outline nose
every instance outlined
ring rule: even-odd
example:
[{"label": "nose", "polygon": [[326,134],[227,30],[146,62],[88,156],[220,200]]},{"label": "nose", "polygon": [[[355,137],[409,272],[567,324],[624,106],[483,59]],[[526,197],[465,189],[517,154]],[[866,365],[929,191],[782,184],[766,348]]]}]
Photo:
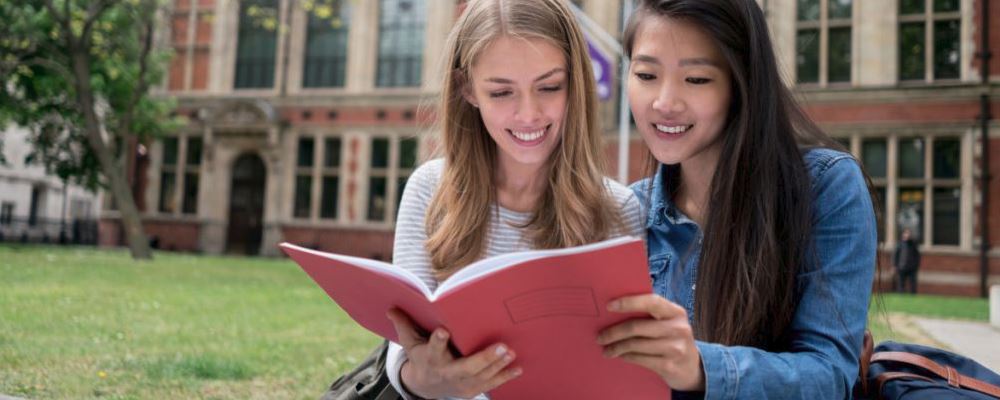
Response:
[{"label": "nose", "polygon": [[672,114],[682,112],[686,110],[686,104],[681,95],[679,90],[670,83],[665,82],[660,89],[658,95],[654,100],[652,105],[654,110],[658,111],[665,114]]},{"label": "nose", "polygon": [[519,123],[529,125],[534,123],[541,119],[542,114],[541,103],[533,94],[529,93],[522,96],[518,103],[518,105],[515,116],[515,120]]}]

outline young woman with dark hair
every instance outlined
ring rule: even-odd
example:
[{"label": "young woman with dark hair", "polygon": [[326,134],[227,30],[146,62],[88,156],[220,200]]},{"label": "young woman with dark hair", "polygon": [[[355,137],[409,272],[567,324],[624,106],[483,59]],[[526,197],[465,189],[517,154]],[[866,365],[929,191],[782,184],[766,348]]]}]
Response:
[{"label": "young woman with dark hair", "polygon": [[625,31],[624,45],[631,62],[627,88],[636,124],[654,159],[654,176],[632,185],[646,209],[649,259],[656,294],[622,298],[608,305],[610,310],[650,315],[606,329],[598,338],[609,357],[618,357],[657,372],[677,391],[703,391],[706,399],[781,398],[849,398],[856,378],[876,262],[876,222],[870,186],[859,164],[807,118],[781,80],[763,12],[754,0],[641,0]]}]

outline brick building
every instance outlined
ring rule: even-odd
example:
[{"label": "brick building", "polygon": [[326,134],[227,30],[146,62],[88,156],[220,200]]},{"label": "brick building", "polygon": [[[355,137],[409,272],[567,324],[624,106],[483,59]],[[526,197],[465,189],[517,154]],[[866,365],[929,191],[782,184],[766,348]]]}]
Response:
[{"label": "brick building", "polygon": [[[137,192],[149,235],[156,236],[160,248],[211,253],[275,254],[278,241],[290,241],[333,251],[384,259],[390,258],[395,206],[409,172],[432,153],[433,139],[428,134],[440,74],[439,65],[447,32],[462,7],[459,0],[346,0],[336,9],[306,13],[307,2],[284,0],[175,0],[163,43],[176,51],[162,95],[174,97],[189,124],[174,136],[148,145],[138,164]],[[1000,103],[992,93],[1000,73],[1000,60],[988,64],[990,81],[983,81],[981,53],[1000,53],[1000,5],[993,5],[984,19],[981,0],[758,0],[767,12],[779,56],[788,80],[811,116],[862,159],[883,200],[880,233],[885,251],[893,249],[902,226],[917,231],[925,257],[920,277],[920,291],[980,295],[984,261],[990,283],[1000,283],[1000,212],[997,205],[1000,188],[993,180],[984,186],[982,164],[991,155],[990,172],[998,171],[1000,143],[993,115],[1000,115]],[[622,0],[574,1],[607,32],[620,32]],[[113,245],[121,240],[114,211],[104,211],[101,242]],[[615,101],[602,106],[610,154],[615,165]],[[277,6],[278,29],[253,21],[253,8],[259,5]],[[644,145],[635,133],[630,140],[630,179],[638,178]],[[991,250],[981,253],[982,226],[986,226]],[[989,52],[984,51],[984,26],[989,25]],[[329,10],[333,18],[321,18]]]}]

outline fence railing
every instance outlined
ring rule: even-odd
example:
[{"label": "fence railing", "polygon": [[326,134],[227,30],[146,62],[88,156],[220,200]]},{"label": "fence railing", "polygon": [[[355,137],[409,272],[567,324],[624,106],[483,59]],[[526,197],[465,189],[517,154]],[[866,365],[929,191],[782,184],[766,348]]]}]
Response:
[{"label": "fence railing", "polygon": [[0,220],[0,242],[33,243],[95,245],[98,241],[98,224],[96,219],[65,219],[67,220],[44,218],[9,218]]}]

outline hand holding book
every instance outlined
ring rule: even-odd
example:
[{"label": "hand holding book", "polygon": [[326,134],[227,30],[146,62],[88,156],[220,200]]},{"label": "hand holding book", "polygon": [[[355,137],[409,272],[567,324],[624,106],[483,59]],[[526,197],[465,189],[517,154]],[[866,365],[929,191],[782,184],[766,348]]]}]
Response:
[{"label": "hand holding book", "polygon": [[443,282],[432,292],[415,276],[403,269],[381,262],[320,252],[285,244],[281,247],[360,325],[384,338],[406,345],[387,315],[390,310],[399,309],[414,322],[414,326],[429,332],[441,327],[446,330],[455,349],[463,355],[478,354],[484,349],[501,343],[516,354],[510,365],[523,370],[522,375],[490,391],[492,399],[551,398],[599,399],[605,398],[669,399],[669,388],[659,376],[648,369],[618,359],[605,357],[597,340],[599,331],[627,320],[649,314],[608,312],[605,305],[611,300],[626,296],[652,293],[643,241],[635,238],[619,238],[573,248],[512,253],[482,260],[467,266]]}]

